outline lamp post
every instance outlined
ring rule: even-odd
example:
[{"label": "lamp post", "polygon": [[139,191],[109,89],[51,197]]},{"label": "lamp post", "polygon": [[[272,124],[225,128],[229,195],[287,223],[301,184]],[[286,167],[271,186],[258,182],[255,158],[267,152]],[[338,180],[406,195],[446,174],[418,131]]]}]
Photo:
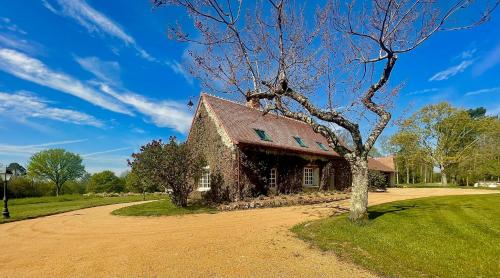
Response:
[{"label": "lamp post", "polygon": [[3,218],[10,218],[10,215],[8,209],[8,205],[7,188],[7,184],[10,179],[12,176],[12,171],[6,167],[5,169],[0,169],[0,176],[4,184],[3,187],[3,195],[4,207],[2,212]]}]

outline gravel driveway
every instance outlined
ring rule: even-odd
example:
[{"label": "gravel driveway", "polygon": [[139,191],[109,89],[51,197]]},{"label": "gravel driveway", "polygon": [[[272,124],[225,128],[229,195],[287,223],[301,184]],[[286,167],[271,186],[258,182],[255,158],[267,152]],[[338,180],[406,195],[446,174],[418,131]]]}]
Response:
[{"label": "gravel driveway", "polygon": [[[265,209],[167,217],[123,217],[110,215],[111,211],[131,204],[122,204],[91,208],[35,219],[9,223],[0,225],[0,277],[7,277],[373,277],[370,273],[354,265],[338,260],[333,254],[322,252],[295,237],[289,230],[294,224],[331,215],[335,210],[335,206],[348,206],[346,201],[328,204]],[[392,189],[385,193],[372,193],[369,199],[371,205],[386,202],[427,196],[494,193],[498,191],[463,189]]]}]

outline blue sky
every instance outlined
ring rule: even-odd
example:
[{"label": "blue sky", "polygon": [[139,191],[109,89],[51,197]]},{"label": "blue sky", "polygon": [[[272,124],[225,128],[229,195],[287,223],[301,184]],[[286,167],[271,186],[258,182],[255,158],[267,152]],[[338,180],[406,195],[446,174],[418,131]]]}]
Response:
[{"label": "blue sky", "polygon": [[[186,104],[190,97],[197,96],[202,88],[191,78],[182,65],[182,57],[187,46],[166,39],[166,27],[177,20],[185,23],[186,19],[179,14],[179,10],[163,9],[151,11],[150,1],[52,1],[34,1],[28,5],[22,1],[1,1],[0,17],[0,163],[18,162],[24,165],[34,152],[48,148],[60,147],[82,154],[87,171],[92,172],[109,169],[119,173],[127,169],[126,160],[133,151],[152,139],[167,138],[173,134],[183,140],[188,131],[193,111],[188,110]],[[415,51],[400,57],[391,81],[406,84],[397,99],[394,111],[395,119],[407,115],[426,104],[447,101],[463,108],[486,107],[490,114],[500,114],[500,14],[497,9],[490,22],[473,30],[439,33]],[[394,133],[395,127],[389,127],[384,134]]]}]

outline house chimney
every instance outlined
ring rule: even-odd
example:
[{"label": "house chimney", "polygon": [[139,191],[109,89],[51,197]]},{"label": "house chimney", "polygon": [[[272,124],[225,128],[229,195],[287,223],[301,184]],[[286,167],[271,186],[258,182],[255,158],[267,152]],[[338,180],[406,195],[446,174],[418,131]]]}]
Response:
[{"label": "house chimney", "polygon": [[260,106],[260,102],[258,98],[254,98],[250,97],[251,93],[249,92],[247,93],[246,102],[246,106],[252,108],[256,109],[260,109],[261,105]]},{"label": "house chimney", "polygon": [[256,109],[260,109],[260,103],[258,99],[253,98],[248,100],[247,99],[246,106],[248,107]]}]

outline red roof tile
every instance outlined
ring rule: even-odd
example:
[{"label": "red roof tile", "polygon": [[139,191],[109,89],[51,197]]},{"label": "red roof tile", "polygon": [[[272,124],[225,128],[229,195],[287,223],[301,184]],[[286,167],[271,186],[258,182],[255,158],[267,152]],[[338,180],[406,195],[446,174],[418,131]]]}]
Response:
[{"label": "red roof tile", "polygon": [[381,171],[386,172],[395,172],[394,160],[395,159],[391,156],[387,157],[371,158],[368,159],[368,165],[369,169]]},{"label": "red roof tile", "polygon": [[[202,94],[202,99],[214,112],[230,138],[236,144],[247,144],[264,146],[315,155],[328,156],[339,156],[333,149],[329,148],[326,139],[322,136],[314,131],[308,124],[292,119],[270,113],[265,115],[260,110],[253,108],[231,101],[206,94]],[[264,141],[260,139],[254,129],[259,129],[263,130],[268,134],[272,141]],[[301,137],[307,148],[299,146],[293,137],[296,136]],[[322,150],[316,142],[319,142],[329,149],[328,151]]]}]

